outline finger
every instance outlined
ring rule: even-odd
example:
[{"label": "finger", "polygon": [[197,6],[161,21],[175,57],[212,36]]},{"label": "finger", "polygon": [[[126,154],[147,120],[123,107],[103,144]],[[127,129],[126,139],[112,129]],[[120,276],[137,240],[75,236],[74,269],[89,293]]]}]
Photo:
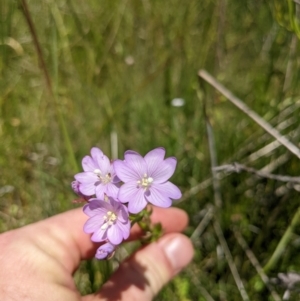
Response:
[{"label": "finger", "polygon": [[[168,208],[164,208],[154,207],[151,217],[151,221],[153,224],[161,222],[164,233],[181,232],[185,229],[188,223],[188,215],[182,210],[174,207]],[[143,233],[140,227],[136,223],[132,228],[129,240],[134,240],[140,237]]]},{"label": "finger", "polygon": [[171,234],[167,234],[156,242],[151,244],[136,252],[127,260],[121,264],[119,268],[111,278],[102,288],[100,292],[93,295],[83,297],[83,301],[118,300],[122,301],[137,300],[150,301],[166,283],[187,265],[192,259],[194,251],[190,240],[182,234],[175,233]]},{"label": "finger", "polygon": [[[82,259],[87,259],[93,257],[99,245],[91,242],[90,235],[83,232],[83,226],[88,218],[82,211],[82,208],[78,208],[55,216],[35,224],[28,225],[22,229],[22,237],[31,237],[34,232],[35,243],[38,243],[40,248],[46,252],[51,256],[57,259],[63,263],[69,271],[73,272],[77,267]],[[161,222],[166,233],[183,230],[187,223],[187,216],[185,212],[179,209],[175,208],[161,209],[163,208],[153,208],[153,213],[151,218],[153,223]],[[133,227],[131,239],[136,239],[141,232],[138,227]]]}]

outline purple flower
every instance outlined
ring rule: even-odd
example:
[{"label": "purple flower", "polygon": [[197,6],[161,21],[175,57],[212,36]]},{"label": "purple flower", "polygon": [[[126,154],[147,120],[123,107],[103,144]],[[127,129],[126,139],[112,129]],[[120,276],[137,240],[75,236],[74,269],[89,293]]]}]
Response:
[{"label": "purple flower", "polygon": [[91,150],[91,156],[85,156],[82,161],[82,165],[84,172],[79,173],[75,175],[75,179],[79,182],[79,191],[84,195],[96,195],[97,198],[104,199],[105,194],[112,197],[116,198],[118,194],[120,180],[118,178],[115,174],[113,166],[107,156],[106,157],[99,148],[93,147]]},{"label": "purple flower", "polygon": [[172,199],[179,199],[182,195],[178,187],[168,181],[168,180],[174,173],[177,162],[176,158],[172,157],[164,159],[165,153],[165,148],[156,148],[146,154],[144,158],[139,154],[133,151],[125,151],[125,161],[117,160],[113,162],[116,174],[124,183],[120,188],[118,198],[122,203],[128,203],[128,210],[132,213],[137,213],[144,209],[148,202],[160,207],[169,207],[172,203]]},{"label": "purple flower", "polygon": [[75,181],[72,182],[71,185],[72,188],[75,193],[79,196],[85,201],[88,201],[91,197],[92,196],[87,196],[81,193],[80,188],[79,190],[80,184],[79,182],[75,180]]},{"label": "purple flower", "polygon": [[75,180],[75,181],[72,182],[71,185],[72,188],[75,193],[81,196],[82,195],[79,189],[80,182],[79,184],[79,182]]},{"label": "purple flower", "polygon": [[98,259],[102,259],[111,258],[111,257],[115,251],[116,246],[108,242],[99,247],[96,252],[95,257]]},{"label": "purple flower", "polygon": [[128,212],[126,206],[114,199],[110,197],[106,197],[105,201],[95,198],[91,199],[83,208],[84,213],[90,217],[87,221],[84,226],[84,232],[89,233],[93,233],[91,240],[95,242],[108,241],[112,244],[117,245],[121,243],[123,239],[127,239],[129,237],[130,229],[130,224]]}]

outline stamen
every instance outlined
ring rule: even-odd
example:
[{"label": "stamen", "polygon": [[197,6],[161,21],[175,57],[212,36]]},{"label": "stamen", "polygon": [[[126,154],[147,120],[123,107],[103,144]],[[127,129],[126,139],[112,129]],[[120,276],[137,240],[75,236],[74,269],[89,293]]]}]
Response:
[{"label": "stamen", "polygon": [[108,223],[104,223],[101,227],[101,230],[106,230],[108,227],[109,226]]},{"label": "stamen", "polygon": [[146,190],[148,189],[151,184],[154,180],[152,177],[148,177],[146,173],[145,173],[143,178],[142,179],[137,181],[138,187],[143,188]]},{"label": "stamen", "polygon": [[104,221],[107,221],[101,226],[101,230],[106,230],[109,226],[113,225],[116,219],[117,219],[117,215],[113,212],[112,211],[108,211],[104,217],[103,216]]},{"label": "stamen", "polygon": [[103,184],[107,184],[107,183],[111,182],[111,173],[107,173],[106,175],[102,175],[102,173],[100,169],[96,169],[92,172],[94,172],[94,174],[96,174],[99,179]]}]

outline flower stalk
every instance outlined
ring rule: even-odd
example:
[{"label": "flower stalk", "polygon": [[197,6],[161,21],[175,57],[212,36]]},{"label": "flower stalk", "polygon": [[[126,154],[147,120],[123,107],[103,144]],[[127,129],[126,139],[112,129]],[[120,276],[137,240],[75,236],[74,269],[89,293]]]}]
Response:
[{"label": "flower stalk", "polygon": [[269,260],[265,266],[264,265],[263,271],[266,273],[274,268],[278,262],[279,259],[286,249],[291,239],[294,232],[295,227],[299,224],[300,218],[300,207],[299,207],[291,222],[289,226],[286,230],[284,234],[278,244],[274,252]]}]

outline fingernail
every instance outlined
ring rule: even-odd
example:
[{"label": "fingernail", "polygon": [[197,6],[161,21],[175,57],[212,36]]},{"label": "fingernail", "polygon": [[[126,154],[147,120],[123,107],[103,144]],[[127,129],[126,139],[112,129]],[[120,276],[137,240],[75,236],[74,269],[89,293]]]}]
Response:
[{"label": "fingernail", "polygon": [[160,246],[165,254],[171,265],[175,274],[184,268],[191,260],[193,256],[194,252],[191,242],[188,238],[181,234],[174,234],[176,235],[164,237],[158,241],[159,246]]}]

